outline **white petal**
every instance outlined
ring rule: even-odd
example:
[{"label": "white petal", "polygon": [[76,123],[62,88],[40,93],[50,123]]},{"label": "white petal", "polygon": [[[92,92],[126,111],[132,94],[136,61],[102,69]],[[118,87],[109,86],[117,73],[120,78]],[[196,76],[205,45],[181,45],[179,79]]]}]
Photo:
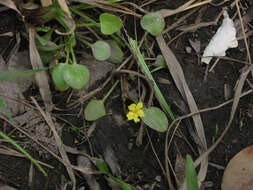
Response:
[{"label": "white petal", "polygon": [[236,37],[236,29],[235,29],[233,21],[228,16],[227,12],[225,10],[224,14],[224,18],[222,24],[219,28],[216,33],[211,40],[205,50],[202,58],[201,61],[207,64],[211,61],[212,57],[206,57],[209,56],[224,56],[227,54],[225,53],[228,48],[234,48],[238,46],[238,43]]}]

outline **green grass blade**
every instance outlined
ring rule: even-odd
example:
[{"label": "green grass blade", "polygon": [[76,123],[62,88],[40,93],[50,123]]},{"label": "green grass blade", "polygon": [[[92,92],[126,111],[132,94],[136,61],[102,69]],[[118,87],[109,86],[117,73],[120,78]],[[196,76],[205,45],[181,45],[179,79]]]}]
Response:
[{"label": "green grass blade", "polygon": [[13,122],[14,121],[12,117],[10,112],[8,110],[4,104],[3,100],[0,98],[0,109],[1,107],[3,111],[10,121]]},{"label": "green grass blade", "polygon": [[144,59],[140,51],[140,50],[137,45],[136,41],[131,38],[129,39],[129,43],[132,49],[137,55],[139,63],[149,79],[153,82],[155,92],[157,96],[157,97],[169,115],[169,117],[173,120],[175,120],[175,117],[170,107],[167,103],[159,88],[156,83],[149,69],[146,64]]},{"label": "green grass blade", "polygon": [[20,146],[13,140],[0,130],[0,136],[1,136],[6,140],[13,145],[27,157],[31,160],[31,162],[35,164],[38,168],[44,175],[45,176],[47,176],[47,173],[45,171],[35,159]]},{"label": "green grass blade", "polygon": [[[35,159],[27,152],[13,140],[0,130],[0,136],[1,136],[5,139],[10,143],[13,145],[20,151],[29,159],[30,159],[32,163],[34,163],[38,168],[44,175],[45,176],[47,176],[47,173],[45,171]],[[4,104],[3,100],[0,97],[0,108],[2,108],[3,112],[7,115],[8,119],[12,122],[14,121],[12,117],[10,112],[8,110]]]},{"label": "green grass blade", "polygon": [[109,173],[109,168],[106,163],[103,159],[97,159],[96,162],[96,166],[99,170],[100,171],[107,175],[110,178],[115,182],[119,184],[123,189],[124,190],[133,190],[133,189],[130,185],[119,179],[111,175],[110,171]]},{"label": "green grass blade", "polygon": [[187,190],[199,190],[198,181],[196,172],[192,158],[188,155],[187,154],[186,161],[186,180]]},{"label": "green grass blade", "polygon": [[111,175],[108,176],[112,179],[112,180],[120,185],[123,189],[124,190],[133,190],[133,189],[130,185],[119,179]]},{"label": "green grass blade", "polygon": [[30,77],[36,73],[39,72],[44,71],[49,69],[46,67],[42,68],[33,70],[17,71],[8,71],[0,73],[0,81],[4,81],[17,78],[22,77],[20,78]]}]

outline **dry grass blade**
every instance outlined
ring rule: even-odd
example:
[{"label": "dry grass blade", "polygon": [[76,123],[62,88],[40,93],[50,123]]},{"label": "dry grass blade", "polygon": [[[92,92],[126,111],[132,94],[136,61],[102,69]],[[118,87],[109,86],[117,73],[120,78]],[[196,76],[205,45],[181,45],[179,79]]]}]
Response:
[{"label": "dry grass blade", "polygon": [[163,17],[167,17],[178,13],[183,11],[192,4],[195,0],[191,0],[187,2],[178,8],[173,10],[167,9],[161,9],[160,12],[162,13]]},{"label": "dry grass blade", "polygon": [[[52,98],[50,89],[49,84],[47,73],[44,71],[42,72],[36,73],[35,76],[36,82],[39,88],[40,93],[44,102],[47,111],[51,111],[53,107]],[[33,69],[37,69],[42,68],[44,67],[42,62],[38,51],[36,47],[35,40],[35,30],[33,27],[29,27],[29,45],[30,59]]]},{"label": "dry grass blade", "polygon": [[44,112],[38,104],[36,100],[32,97],[32,100],[35,105],[36,105],[37,109],[38,109],[52,131],[56,142],[59,149],[59,151],[61,155],[70,178],[72,182],[72,190],[75,190],[76,188],[76,181],[73,169],[72,170],[71,164],[69,160],[66,152],[64,146],[62,146],[62,141],[55,128],[54,122],[53,121],[49,112]]},{"label": "dry grass blade", "polygon": [[23,17],[21,13],[17,8],[15,4],[12,0],[1,0],[0,3],[1,4],[5,6],[10,8],[11,9],[15,10],[17,12]]},{"label": "dry grass blade", "polygon": [[187,10],[197,7],[210,3],[213,0],[205,0],[205,1],[193,4],[192,3],[196,0],[191,0],[187,2],[178,8],[173,10],[166,9],[162,9],[159,11],[163,16],[164,17],[172,16],[173,15]]},{"label": "dry grass blade", "polygon": [[68,6],[65,0],[58,0],[58,2],[61,8],[64,12],[69,18],[73,18],[71,16],[71,14],[69,10]]},{"label": "dry grass blade", "polygon": [[[250,64],[252,64],[250,52],[248,44],[246,37],[244,26],[240,10],[238,3],[238,0],[234,1],[236,2],[237,11],[239,16],[241,27],[244,39],[244,42],[246,47],[247,55],[247,59],[248,59]],[[252,77],[253,75],[253,71],[251,71]]]},{"label": "dry grass blade", "polygon": [[[156,37],[157,41],[161,51],[165,59],[167,65],[169,69],[175,83],[182,96],[188,103],[191,112],[197,112],[198,110],[196,103],[190,91],[185,79],[183,71],[179,63],[174,54],[166,44],[164,38],[160,35]],[[199,153],[202,154],[207,148],[206,140],[203,125],[201,118],[199,114],[193,116],[193,120],[195,124],[195,128],[199,138],[200,138],[202,146],[203,147],[199,148]],[[202,161],[198,176],[199,181],[202,182],[204,181],[206,175],[208,164],[208,159],[206,156]]]},{"label": "dry grass blade", "polygon": [[84,3],[95,6],[99,8],[113,11],[118,12],[119,12],[132,15],[137,17],[139,18],[143,15],[138,14],[131,10],[125,7],[115,3],[111,3],[107,1],[99,0],[70,0],[74,2],[79,2]]},{"label": "dry grass blade", "polygon": [[[4,146],[5,147],[0,148],[0,154],[11,156],[19,157],[22,158],[27,158],[25,155],[17,151]],[[51,169],[54,169],[54,167],[50,165],[40,161],[36,160],[38,163]]]},{"label": "dry grass blade", "polygon": [[52,5],[52,0],[41,0],[41,3],[42,7],[46,7]]}]

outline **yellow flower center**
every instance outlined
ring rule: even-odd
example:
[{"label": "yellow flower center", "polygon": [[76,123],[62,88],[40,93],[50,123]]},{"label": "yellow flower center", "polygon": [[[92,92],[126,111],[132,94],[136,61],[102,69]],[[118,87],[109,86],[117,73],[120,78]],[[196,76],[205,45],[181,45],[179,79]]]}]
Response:
[{"label": "yellow flower center", "polygon": [[130,120],[134,120],[135,124],[136,123],[140,121],[139,117],[144,117],[143,105],[142,102],[137,102],[139,103],[135,104],[134,103],[129,106],[128,105],[129,112],[127,114],[127,119]]}]

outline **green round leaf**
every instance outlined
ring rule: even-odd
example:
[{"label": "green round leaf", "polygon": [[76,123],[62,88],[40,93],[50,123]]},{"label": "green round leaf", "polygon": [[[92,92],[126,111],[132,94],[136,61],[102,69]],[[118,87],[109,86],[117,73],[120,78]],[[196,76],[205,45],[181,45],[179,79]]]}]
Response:
[{"label": "green round leaf", "polygon": [[124,53],[122,51],[116,42],[112,40],[109,40],[107,41],[110,46],[111,50],[111,55],[108,60],[108,61],[112,63],[117,64],[121,63],[123,60]]},{"label": "green round leaf", "polygon": [[84,111],[84,115],[86,120],[89,121],[93,121],[98,119],[104,116],[105,114],[106,116],[106,113],[103,101],[101,100],[91,100],[86,107]]},{"label": "green round leaf", "polygon": [[103,41],[99,41],[95,42],[92,46],[92,49],[93,55],[97,60],[102,61],[106,60],[107,59],[111,56],[111,50],[110,46],[107,42]]},{"label": "green round leaf", "polygon": [[159,132],[165,132],[167,130],[168,126],[168,122],[167,117],[159,108],[155,107],[151,107],[149,108],[145,108],[144,111],[145,115],[142,119],[145,124],[151,128]]},{"label": "green round leaf", "polygon": [[155,12],[157,13],[149,13],[144,16],[143,17],[141,20],[141,25],[143,29],[147,31],[154,36],[156,36],[160,34],[163,30],[165,25],[165,22],[163,17],[161,13]]},{"label": "green round leaf", "polygon": [[165,68],[166,66],[165,60],[164,60],[163,56],[159,54],[156,58],[155,65],[157,67],[161,67]]},{"label": "green round leaf", "polygon": [[100,15],[99,20],[100,18],[101,32],[106,35],[110,35],[120,30],[121,26],[122,26],[122,22],[121,19],[116,16],[112,14],[106,13],[104,13]]},{"label": "green round leaf", "polygon": [[58,89],[62,91],[64,91],[68,89],[69,87],[69,86],[65,81],[63,77],[63,71],[65,66],[67,66],[67,64],[62,63],[58,63],[53,69],[52,74],[52,78],[55,84],[55,85],[57,88]]},{"label": "green round leaf", "polygon": [[88,81],[90,76],[90,75],[89,71],[86,66],[78,64],[74,64],[70,65],[68,63],[68,65],[64,67],[63,73],[63,77],[66,83],[71,87],[75,89],[82,89]]}]

